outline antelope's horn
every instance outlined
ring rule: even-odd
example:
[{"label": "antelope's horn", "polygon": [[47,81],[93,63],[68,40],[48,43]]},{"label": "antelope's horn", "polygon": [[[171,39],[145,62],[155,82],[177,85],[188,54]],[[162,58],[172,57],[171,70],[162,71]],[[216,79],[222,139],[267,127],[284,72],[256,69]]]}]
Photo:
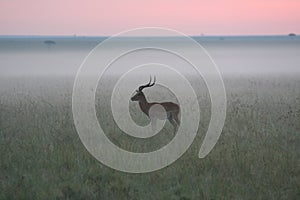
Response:
[{"label": "antelope's horn", "polygon": [[148,84],[143,85],[139,87],[139,91],[142,91],[144,88],[151,87],[154,85],[155,85],[156,79],[155,75],[154,78],[154,82],[151,84],[152,79],[150,75],[150,80]]}]

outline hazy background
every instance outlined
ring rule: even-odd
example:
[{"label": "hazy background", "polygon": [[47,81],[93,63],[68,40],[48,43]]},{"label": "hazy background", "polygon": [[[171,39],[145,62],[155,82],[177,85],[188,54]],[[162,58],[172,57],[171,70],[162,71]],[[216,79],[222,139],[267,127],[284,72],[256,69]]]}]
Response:
[{"label": "hazy background", "polygon": [[[296,36],[283,36],[257,37],[194,37],[195,40],[205,47],[208,52],[219,68],[222,75],[284,75],[300,75],[300,37]],[[89,52],[98,44],[106,38],[104,37],[8,37],[1,36],[0,39],[0,76],[33,76],[44,75],[48,76],[53,75],[66,75],[74,77],[79,67]],[[174,39],[170,44],[183,49],[183,51],[196,51],[192,49],[187,49]],[[130,40],[123,39],[122,45],[130,44]],[[119,43],[116,46],[112,48],[118,48]],[[185,73],[190,73],[187,69]]]}]

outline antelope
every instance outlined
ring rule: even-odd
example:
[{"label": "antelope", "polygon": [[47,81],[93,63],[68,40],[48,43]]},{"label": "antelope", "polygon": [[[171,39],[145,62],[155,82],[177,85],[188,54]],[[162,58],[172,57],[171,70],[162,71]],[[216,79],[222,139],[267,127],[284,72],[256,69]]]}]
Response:
[{"label": "antelope", "polygon": [[[156,77],[154,77],[154,80],[152,84],[151,77],[150,75],[150,80],[147,84],[139,86],[138,90],[136,90],[136,94],[131,97],[131,101],[137,101],[142,112],[145,114],[152,120],[149,115],[149,111],[152,105],[160,105],[164,108],[166,112],[166,116],[165,116],[172,125],[174,128],[174,134],[175,134],[180,124],[179,116],[178,116],[180,112],[180,108],[178,104],[171,102],[164,102],[160,103],[156,102],[148,102],[143,92],[143,89],[154,86],[156,81]],[[161,119],[158,115],[157,118],[159,118]]]}]

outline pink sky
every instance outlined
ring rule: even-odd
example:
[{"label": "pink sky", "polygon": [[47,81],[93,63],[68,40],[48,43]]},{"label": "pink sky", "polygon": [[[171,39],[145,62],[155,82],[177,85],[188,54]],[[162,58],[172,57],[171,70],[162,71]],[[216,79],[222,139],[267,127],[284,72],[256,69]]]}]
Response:
[{"label": "pink sky", "polygon": [[163,27],[175,29],[189,35],[199,35],[203,33],[206,35],[260,35],[287,34],[291,32],[300,34],[300,0],[226,0],[147,0],[109,0],[67,0],[63,1],[57,0],[0,0],[0,35],[71,35],[75,34],[80,35],[111,35],[127,29],[148,26]]}]

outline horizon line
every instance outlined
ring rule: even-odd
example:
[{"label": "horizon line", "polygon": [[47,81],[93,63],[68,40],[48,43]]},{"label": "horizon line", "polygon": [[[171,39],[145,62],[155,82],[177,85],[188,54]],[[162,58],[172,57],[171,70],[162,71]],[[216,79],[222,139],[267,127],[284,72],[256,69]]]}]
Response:
[{"label": "horizon line", "polygon": [[[0,33],[0,38],[10,38],[8,37],[17,38],[28,38],[32,37],[43,38],[51,37],[58,38],[74,38],[78,37],[95,38],[101,38],[112,37],[115,35],[80,35],[74,34],[66,35],[62,34],[56,35],[49,35],[39,34],[41,35],[35,34],[27,34],[29,35],[23,34],[15,34],[9,35],[5,34],[1,35]],[[252,34],[254,35],[247,34],[243,34],[237,35],[239,34],[233,35],[212,35],[214,34],[208,35],[203,34],[197,35],[187,35],[185,36],[192,37],[273,37],[292,36],[299,36],[298,34],[294,33],[289,33],[287,34]],[[181,37],[179,36],[166,35],[158,36],[149,36],[138,35],[134,36],[120,36],[123,37]]]}]

